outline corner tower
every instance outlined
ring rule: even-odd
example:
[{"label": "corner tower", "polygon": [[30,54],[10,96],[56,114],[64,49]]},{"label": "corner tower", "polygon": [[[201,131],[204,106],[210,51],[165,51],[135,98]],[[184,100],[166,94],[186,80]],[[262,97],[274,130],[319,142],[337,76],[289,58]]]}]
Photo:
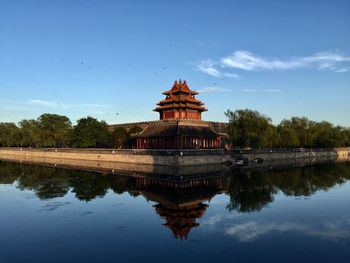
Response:
[{"label": "corner tower", "polygon": [[201,120],[201,113],[208,110],[203,106],[205,104],[194,97],[199,93],[192,90],[188,87],[187,82],[180,79],[179,82],[175,81],[173,87],[169,90],[162,93],[167,97],[163,100],[159,101],[158,106],[153,110],[160,113],[160,120],[173,119],[180,119]]},{"label": "corner tower", "polygon": [[221,148],[220,136],[215,130],[210,123],[201,120],[201,113],[208,110],[203,105],[205,104],[194,97],[199,93],[188,88],[186,81],[175,81],[174,86],[169,90],[162,93],[167,97],[160,101],[154,111],[160,112],[160,121],[151,122],[143,131],[135,136],[137,149],[200,149]]}]

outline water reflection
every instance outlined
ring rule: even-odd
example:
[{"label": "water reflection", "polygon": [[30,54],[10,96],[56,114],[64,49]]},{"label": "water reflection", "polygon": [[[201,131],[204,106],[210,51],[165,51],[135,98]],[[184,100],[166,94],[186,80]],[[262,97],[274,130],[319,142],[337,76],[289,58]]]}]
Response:
[{"label": "water reflection", "polygon": [[297,167],[286,169],[282,169],[266,171],[245,171],[233,172],[234,176],[228,178],[229,182],[226,184],[228,193],[230,197],[230,202],[227,207],[230,211],[235,210],[239,212],[248,212],[259,211],[274,200],[274,196],[278,191],[282,191],[285,196],[309,196],[320,190],[327,190],[338,184],[342,184],[350,179],[350,164],[346,163],[331,163],[320,165],[305,167]]},{"label": "water reflection", "polygon": [[206,176],[197,178],[176,178],[164,180],[144,178],[137,178],[136,181],[137,187],[141,194],[147,199],[157,203],[154,207],[156,212],[165,222],[163,225],[171,230],[175,238],[183,239],[187,239],[188,235],[192,228],[198,227],[200,224],[196,222],[198,218],[201,218],[204,214],[208,206],[205,202],[207,202],[217,194],[223,192],[223,176],[207,175]]},{"label": "water reflection", "polygon": [[313,236],[319,238],[330,240],[346,239],[350,237],[350,220],[343,220],[339,220],[331,222],[324,222],[320,224],[314,225],[316,224],[293,222],[294,221],[286,222],[278,222],[274,221],[270,222],[263,222],[251,221],[236,225],[227,228],[225,232],[229,235],[235,238],[241,242],[251,242],[257,239],[262,236],[267,235],[274,232],[284,233],[289,232],[298,232],[308,236]]},{"label": "water reflection", "polygon": [[[191,230],[200,226],[198,220],[204,216],[212,198],[218,194],[225,193],[229,198],[229,202],[225,205],[228,212],[248,213],[260,211],[269,204],[273,202],[276,195],[280,192],[287,196],[310,196],[321,190],[327,190],[338,184],[342,184],[350,179],[350,163],[334,163],[301,168],[281,169],[264,171],[244,170],[226,170],[207,173],[188,173],[184,176],[174,176],[157,174],[137,173],[131,173],[127,175],[103,174],[92,172],[64,169],[35,165],[22,164],[7,162],[0,162],[0,184],[12,184],[21,190],[31,190],[39,199],[46,200],[64,196],[71,192],[79,200],[87,202],[97,198],[102,198],[110,191],[119,194],[127,193],[131,196],[143,196],[146,200],[154,202],[153,206],[156,214],[163,220],[163,225],[171,230],[175,238],[187,239]],[[257,236],[270,231],[287,231],[292,229],[303,231],[303,226],[288,222],[278,223],[263,223],[255,221],[250,221],[243,224],[231,226],[226,230],[226,234],[235,236],[242,241],[253,240]],[[51,210],[66,204],[59,203],[51,203],[45,208]],[[317,236],[317,230],[313,228],[312,233]],[[348,226],[349,222],[337,222]],[[332,236],[331,231],[322,231]],[[329,229],[333,226],[324,226]]]}]

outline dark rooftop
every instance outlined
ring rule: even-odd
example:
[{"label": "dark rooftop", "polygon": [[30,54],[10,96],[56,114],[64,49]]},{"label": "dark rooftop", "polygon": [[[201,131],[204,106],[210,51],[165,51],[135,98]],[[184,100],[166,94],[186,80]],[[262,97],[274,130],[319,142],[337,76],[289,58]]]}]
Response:
[{"label": "dark rooftop", "polygon": [[175,121],[159,121],[161,122],[152,123],[142,132],[135,137],[174,137],[178,136],[195,137],[218,137],[219,135],[208,123],[196,121],[197,122]]}]

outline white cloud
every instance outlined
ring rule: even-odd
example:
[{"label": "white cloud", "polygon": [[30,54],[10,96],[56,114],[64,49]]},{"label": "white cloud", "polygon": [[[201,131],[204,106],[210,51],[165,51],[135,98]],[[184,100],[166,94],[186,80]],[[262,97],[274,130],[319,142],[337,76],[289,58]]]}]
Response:
[{"label": "white cloud", "polygon": [[218,78],[226,77],[234,79],[239,79],[239,75],[235,74],[236,73],[222,72],[220,71],[214,67],[216,64],[217,63],[211,60],[202,60],[201,62],[197,64],[197,68],[201,71],[211,76]]},{"label": "white cloud", "polygon": [[310,56],[302,57],[298,57],[284,60],[265,58],[248,51],[240,50],[239,51],[235,51],[232,55],[225,57],[220,60],[222,67],[234,68],[239,69],[250,71],[263,70],[291,70],[301,68],[314,68],[324,70],[328,69],[331,70],[337,70],[339,63],[345,62],[349,62],[350,58],[335,52],[322,52],[314,54]]},{"label": "white cloud", "polygon": [[57,102],[47,101],[42,100],[38,99],[33,99],[29,101],[30,104],[42,106],[56,106]]},{"label": "white cloud", "polygon": [[223,76],[234,79],[239,79],[239,75],[232,73],[223,73]]},{"label": "white cloud", "polygon": [[348,72],[349,70],[349,68],[343,68],[335,70],[335,72],[339,73]]},{"label": "white cloud", "polygon": [[217,69],[213,68],[214,62],[213,62],[209,60],[202,60],[197,66],[199,70],[211,76],[220,78],[222,75]]},{"label": "white cloud", "polygon": [[256,90],[254,89],[243,89],[244,92],[256,92]]},{"label": "white cloud", "polygon": [[293,70],[305,68],[321,70],[328,70],[336,72],[347,72],[349,68],[343,65],[350,63],[350,57],[344,55],[337,52],[328,51],[316,53],[312,55],[303,57],[297,57],[285,59],[267,58],[245,50],[238,50],[229,55],[216,60],[203,60],[198,63],[197,64],[198,69],[205,73],[215,77],[230,77],[238,78],[237,74],[230,72],[226,70],[262,71],[264,70],[271,71],[276,70],[280,71],[285,70]]},{"label": "white cloud", "polygon": [[264,92],[271,93],[276,93],[283,92],[281,90],[277,89],[268,89],[264,90]]},{"label": "white cloud", "polygon": [[244,70],[250,71],[255,70],[270,70],[279,69],[279,70],[296,68],[301,66],[301,63],[298,61],[289,61],[271,60],[265,59],[254,54],[248,51],[235,51],[232,55],[225,57],[220,60],[220,63],[222,67],[234,68]]},{"label": "white cloud", "polygon": [[205,87],[199,90],[197,91],[199,92],[203,92],[201,93],[206,92],[230,92],[233,90],[227,89],[226,89],[218,87]]}]

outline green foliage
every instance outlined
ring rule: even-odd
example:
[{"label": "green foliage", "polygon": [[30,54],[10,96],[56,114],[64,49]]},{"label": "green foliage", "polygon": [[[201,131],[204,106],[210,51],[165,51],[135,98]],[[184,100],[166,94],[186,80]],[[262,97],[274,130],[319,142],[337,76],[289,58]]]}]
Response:
[{"label": "green foliage", "polygon": [[134,126],[133,126],[128,130],[122,127],[116,127],[112,132],[113,147],[118,148],[132,148],[135,142],[135,138],[131,136],[139,133],[143,130],[140,126],[136,125]]},{"label": "green foliage", "polygon": [[37,121],[35,120],[23,120],[19,122],[19,126],[21,130],[21,146],[28,147],[39,147],[40,143],[40,134],[39,125]]},{"label": "green foliage", "polygon": [[[292,132],[292,136],[296,135],[297,139],[297,140],[294,141],[295,138],[290,138],[293,139],[293,143],[295,146],[306,147],[311,147],[313,139],[314,134],[312,132],[312,127],[314,123],[314,122],[304,117],[298,118],[300,117],[292,117],[291,120],[283,120],[279,126],[283,128]],[[287,143],[288,146],[288,142],[284,142],[282,143]],[[295,145],[296,141],[298,144]]]},{"label": "green foliage", "polygon": [[243,110],[237,110],[233,112],[229,110],[225,113],[229,120],[228,131],[233,141],[233,145],[241,147],[270,147],[273,145],[273,141],[275,129],[271,124],[271,119],[263,115],[256,111],[247,109]]},{"label": "green foliage", "polygon": [[71,139],[71,144],[73,147],[84,148],[95,148],[112,147],[112,137],[108,129],[106,122],[102,121],[98,121],[97,119],[90,117],[85,117],[87,118],[82,118],[77,121],[77,125],[73,128]]},{"label": "green foliage", "polygon": [[14,146],[37,147],[64,147],[68,146],[69,138],[70,131],[72,127],[70,120],[66,116],[62,116],[54,114],[43,114],[36,120],[23,120],[19,122],[19,127],[12,123],[0,123],[0,146]]},{"label": "green foliage", "polygon": [[113,142],[113,146],[117,148],[123,148],[127,144],[129,137],[129,135],[127,131],[122,127],[117,127],[112,133]]},{"label": "green foliage", "polygon": [[343,128],[338,126],[334,127],[333,124],[324,121],[324,122],[319,123],[315,123],[313,128],[314,134],[313,146],[316,147],[326,147],[345,146],[346,144],[346,135],[343,131]]},{"label": "green foliage", "polygon": [[278,129],[279,141],[279,146],[284,147],[298,147],[300,144],[299,139],[296,133],[293,129],[287,127],[279,126],[278,125],[277,131]]},{"label": "green foliage", "polygon": [[38,118],[37,123],[38,129],[40,136],[40,147],[64,147],[68,146],[69,140],[69,136],[72,125],[68,117],[55,114],[43,114]]},{"label": "green foliage", "polygon": [[[116,128],[114,131],[109,131],[106,122],[90,117],[83,118],[78,121],[77,125],[73,127],[68,117],[55,114],[43,114],[36,120],[22,120],[17,125],[13,123],[0,123],[0,147],[67,147],[90,148],[131,148],[135,139],[132,135],[142,132],[142,128],[136,125],[127,130],[121,127]],[[229,120],[227,131],[234,147],[252,147],[256,148],[277,147],[339,147],[350,146],[350,128],[335,126],[331,123],[325,121],[319,122],[312,121],[305,117],[294,117],[282,120],[277,126],[272,125],[270,118],[256,111],[247,109],[232,111],[228,110],[225,114]]]},{"label": "green foliage", "polygon": [[335,147],[350,146],[350,129],[334,125],[326,121],[318,122],[312,121],[305,117],[293,117],[289,120],[285,119],[276,127],[271,124],[271,119],[255,111],[246,109],[244,110],[237,110],[233,112],[229,110],[225,113],[229,120],[228,133],[232,140],[233,146],[238,147],[252,147],[256,148],[273,147]]},{"label": "green foliage", "polygon": [[21,136],[21,132],[19,128],[13,123],[0,123],[0,145],[1,147],[20,146]]},{"label": "green foliage", "polygon": [[136,125],[132,127],[131,127],[129,131],[128,132],[129,135],[141,133],[140,132],[143,130],[140,126]]}]

